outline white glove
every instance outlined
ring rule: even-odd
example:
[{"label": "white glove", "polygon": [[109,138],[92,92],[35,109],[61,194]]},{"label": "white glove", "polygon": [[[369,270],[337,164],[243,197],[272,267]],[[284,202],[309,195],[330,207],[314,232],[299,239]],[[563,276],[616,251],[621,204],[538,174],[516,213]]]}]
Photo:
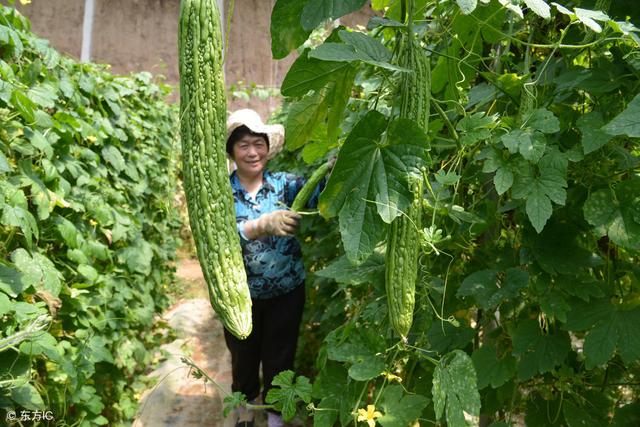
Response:
[{"label": "white glove", "polygon": [[264,235],[281,236],[290,236],[294,234],[298,226],[300,215],[295,212],[287,210],[279,210],[264,214],[255,220],[249,221],[245,224],[245,233],[248,237],[253,239]]}]

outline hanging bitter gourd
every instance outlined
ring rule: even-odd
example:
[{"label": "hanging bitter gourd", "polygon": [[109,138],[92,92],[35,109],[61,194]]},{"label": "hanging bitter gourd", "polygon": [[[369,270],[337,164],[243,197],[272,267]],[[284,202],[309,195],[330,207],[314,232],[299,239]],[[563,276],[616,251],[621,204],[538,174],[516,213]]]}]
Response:
[{"label": "hanging bitter gourd", "polygon": [[[418,275],[418,266],[420,251],[420,238],[422,211],[422,177],[418,175],[409,177],[412,184],[412,201],[406,212],[395,219],[391,224],[388,232],[385,262],[385,284],[390,322],[395,331],[405,340],[412,325],[415,302],[415,288]],[[431,93],[429,57],[409,38],[403,48],[400,65],[413,72],[402,75],[400,85],[400,116],[416,121],[426,134],[428,125]]]},{"label": "hanging bitter gourd", "polygon": [[181,132],[184,184],[190,221],[198,256],[208,287],[211,304],[227,329],[241,340],[251,333],[251,302],[236,225],[234,203],[229,179],[225,152],[226,128],[226,91],[223,77],[222,42],[219,14],[216,0],[182,0],[180,6],[179,29],[179,53]]},{"label": "hanging bitter gourd", "polygon": [[418,259],[420,252],[420,236],[422,213],[422,178],[417,176],[412,178],[412,186],[413,200],[406,212],[391,223],[388,234],[385,262],[385,281],[389,315],[391,324],[394,329],[401,337],[406,338],[413,322],[413,314],[415,303],[415,289],[418,273]]}]

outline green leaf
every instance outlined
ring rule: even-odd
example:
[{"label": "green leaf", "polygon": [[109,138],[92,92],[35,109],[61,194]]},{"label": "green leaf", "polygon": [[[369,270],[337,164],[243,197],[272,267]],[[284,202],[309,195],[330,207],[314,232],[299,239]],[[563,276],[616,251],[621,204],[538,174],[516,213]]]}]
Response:
[{"label": "green leaf", "polygon": [[550,8],[546,2],[542,0],[524,0],[524,3],[530,8],[532,12],[545,19],[550,18]]},{"label": "green leaf", "polygon": [[[465,427],[478,424],[480,412],[480,396],[477,388],[476,373],[471,359],[464,351],[456,350],[443,358],[434,370],[432,390],[435,414],[437,419],[441,418],[446,407],[446,419],[448,427]],[[470,417],[470,423],[466,421],[466,416]]]},{"label": "green leaf", "polygon": [[223,416],[226,418],[232,411],[238,407],[245,405],[247,402],[246,396],[242,393],[237,391],[224,397],[223,402],[224,407],[223,412]]},{"label": "green leaf", "polygon": [[283,81],[281,88],[282,95],[288,97],[301,97],[311,90],[318,90],[324,87],[330,81],[334,81],[337,73],[351,67],[350,63],[341,62],[325,61],[308,57],[308,51],[305,51],[298,57],[289,70]]},{"label": "green leaf", "polygon": [[305,403],[309,403],[311,399],[311,394],[312,388],[308,378],[302,376],[298,376],[294,384],[294,372],[287,370],[279,373],[273,380],[272,384],[274,388],[270,389],[266,397],[266,402],[274,405],[275,409],[281,411],[284,421],[290,421],[295,415],[296,406],[297,402],[301,400]]},{"label": "green leaf", "polygon": [[601,318],[591,331],[586,335],[584,343],[584,352],[586,359],[586,364],[587,370],[605,364],[613,357],[616,347],[622,359],[625,364],[629,364],[640,358],[640,337],[637,333],[637,325],[640,324],[640,309],[628,310],[622,310],[609,306],[608,312],[599,312]]},{"label": "green leaf", "polygon": [[124,158],[119,150],[115,146],[111,145],[106,145],[101,151],[102,156],[117,172],[121,172],[125,167],[125,162]]},{"label": "green leaf", "polygon": [[313,273],[317,276],[332,279],[339,283],[344,283],[352,285],[357,285],[363,283],[381,283],[384,279],[384,256],[376,253],[375,253],[363,263],[355,267],[344,255],[322,269]]},{"label": "green leaf", "polygon": [[[5,294],[0,292],[0,317],[1,319],[4,315],[13,311],[12,307],[12,303],[10,299]],[[0,289],[2,289],[1,285],[0,284]]]},{"label": "green leaf", "polygon": [[52,84],[45,84],[47,83],[31,88],[28,92],[27,96],[36,104],[42,107],[51,109],[55,107],[55,102],[58,97],[56,88],[51,85]]},{"label": "green leaf", "polygon": [[3,208],[2,219],[2,223],[9,226],[19,227],[22,231],[28,248],[31,249],[34,235],[37,239],[39,232],[37,225],[37,221],[30,212],[19,206],[11,206],[7,205]]},{"label": "green leaf", "polygon": [[[395,71],[404,71],[404,69],[387,62],[375,60],[366,53],[358,50],[352,45],[340,43],[326,42],[310,52],[308,57],[324,61],[349,62],[361,61],[365,63]],[[378,42],[373,39],[370,39],[374,42]]]},{"label": "green leaf", "polygon": [[546,134],[551,134],[556,133],[560,131],[560,123],[559,121],[552,112],[544,108],[540,108],[535,110],[529,115],[525,121],[527,126],[528,127]]},{"label": "green leaf", "polygon": [[622,135],[626,135],[630,137],[640,137],[640,95],[636,95],[632,101],[627,105],[626,109],[601,129],[606,133],[613,136]]},{"label": "green leaf", "polygon": [[372,356],[356,357],[353,365],[349,368],[348,373],[350,377],[357,381],[366,381],[374,378],[380,375],[385,369],[385,364],[382,358],[376,355]]},{"label": "green leaf", "polygon": [[62,363],[62,356],[57,347],[57,341],[53,336],[46,332],[42,331],[32,337],[30,340],[22,342],[19,347],[20,350],[23,354],[31,356],[44,355],[55,362]]},{"label": "green leaf", "polygon": [[297,0],[277,0],[272,10],[270,23],[271,45],[272,55],[274,59],[280,59],[284,58],[293,50],[304,43],[311,32],[304,29],[301,24],[301,17],[305,2]]},{"label": "green leaf", "polygon": [[501,141],[511,154],[515,154],[520,150],[520,146],[523,145],[528,146],[532,145],[531,138],[531,133],[524,131],[520,129],[515,129],[506,134],[501,137]]},{"label": "green leaf", "polygon": [[534,132],[531,138],[525,140],[519,147],[519,152],[524,158],[532,163],[537,163],[542,157],[545,152],[546,146],[546,139],[542,133],[538,132]]},{"label": "green leaf", "polygon": [[376,420],[384,427],[405,427],[414,423],[421,415],[423,410],[429,402],[429,399],[419,394],[409,394],[404,392],[402,386],[395,384],[385,388],[380,398],[380,406],[384,415]]},{"label": "green leaf", "polygon": [[631,427],[635,426],[640,425],[640,402],[634,402],[618,408],[616,408],[611,426],[614,427]]},{"label": "green leaf", "polygon": [[553,334],[543,334],[536,320],[523,320],[511,334],[514,348],[513,354],[520,357],[518,368],[518,377],[522,380],[526,380],[538,374],[542,374],[551,370],[564,362],[571,348],[569,336],[566,332],[560,332]]},{"label": "green leaf", "polygon": [[89,265],[83,264],[78,266],[78,272],[83,276],[91,283],[95,283],[99,277],[99,274],[97,270],[91,266]]},{"label": "green leaf", "polygon": [[[353,68],[349,67],[336,72],[331,77],[336,79],[330,82],[323,88],[305,96],[301,99],[291,104],[285,125],[286,145],[288,150],[295,150],[304,145],[315,136],[315,131],[322,127],[326,130],[328,143],[335,143],[338,136],[340,121],[350,95],[355,72]],[[323,126],[326,119],[328,125]]]},{"label": "green leaf", "polygon": [[434,176],[437,182],[445,186],[451,186],[456,184],[460,180],[461,176],[456,173],[452,171],[444,172],[444,170],[439,170]]},{"label": "green leaf", "polygon": [[583,148],[584,154],[588,154],[597,150],[608,143],[613,137],[601,129],[604,123],[604,120],[600,112],[591,112],[581,117],[577,120],[577,125],[582,135],[581,140]]},{"label": "green leaf", "polygon": [[126,264],[130,271],[140,273],[144,275],[149,275],[151,272],[151,262],[153,258],[153,253],[151,245],[146,240],[139,239],[134,245],[118,251],[118,256],[121,261]]},{"label": "green leaf", "polygon": [[521,289],[525,288],[528,283],[529,277],[528,273],[518,268],[510,268],[504,273],[499,273],[495,270],[483,270],[473,273],[464,279],[460,287],[457,292],[456,296],[473,296],[477,304],[481,307],[486,310],[496,307],[504,301],[518,296]]},{"label": "green leaf", "polygon": [[456,124],[456,130],[460,132],[461,136],[460,142],[464,145],[472,145],[479,141],[488,139],[491,135],[491,130],[495,127],[497,116],[486,116],[484,112],[479,112],[464,117]]},{"label": "green leaf", "polygon": [[4,153],[0,152],[0,173],[12,172],[12,167],[10,166],[6,157]]},{"label": "green leaf", "polygon": [[516,359],[508,352],[502,359],[497,357],[496,349],[491,346],[485,346],[475,350],[472,356],[473,363],[477,374],[478,388],[480,390],[490,385],[494,389],[499,387],[508,382],[516,374]]},{"label": "green leaf", "polygon": [[475,330],[465,325],[462,325],[457,327],[448,322],[439,322],[433,322],[430,328],[427,336],[431,349],[442,354],[457,349],[464,348],[472,340],[475,335]]},{"label": "green leaf", "polygon": [[361,263],[372,253],[374,246],[384,237],[384,228],[376,213],[387,223],[400,214],[400,210],[406,210],[412,197],[407,176],[426,163],[427,157],[426,137],[418,126],[414,122],[404,119],[394,120],[386,134],[386,144],[382,144],[382,135],[388,125],[386,117],[375,111],[370,111],[354,128],[342,147],[328,183],[319,200],[320,213],[325,217],[331,217],[339,214],[340,229],[347,256],[354,263]]},{"label": "green leaf", "polygon": [[74,224],[60,215],[55,218],[56,228],[57,230],[64,241],[69,247],[75,249],[79,247],[80,243],[81,236]]},{"label": "green leaf", "polygon": [[301,19],[302,26],[305,30],[310,31],[314,29],[324,21],[331,19],[336,19],[355,11],[359,10],[366,2],[366,0],[314,0],[307,1],[302,12]]},{"label": "green leaf", "polygon": [[11,103],[19,113],[23,117],[27,124],[32,124],[35,120],[34,111],[36,108],[36,106],[24,93],[17,89],[14,89],[11,98]]},{"label": "green leaf", "polygon": [[460,8],[462,13],[465,14],[469,14],[475,10],[477,6],[477,0],[456,0],[457,3]]},{"label": "green leaf", "polygon": [[4,292],[8,295],[14,298],[21,293],[30,285],[23,281],[22,273],[18,271],[11,267],[0,264],[0,290]]},{"label": "green leaf", "polygon": [[546,223],[551,216],[553,211],[551,201],[539,183],[536,183],[529,194],[526,199],[526,213],[531,223],[538,233],[542,231]]},{"label": "green leaf", "polygon": [[583,206],[584,218],[594,227],[596,235],[601,236],[607,235],[617,245],[630,249],[640,249],[640,217],[639,212],[640,200],[638,196],[640,192],[640,178],[634,178],[620,183],[613,189],[606,189],[598,190],[590,194]]},{"label": "green leaf", "polygon": [[602,31],[602,26],[595,21],[601,21],[605,22],[611,20],[606,14],[600,11],[593,10],[589,10],[575,7],[577,8],[574,9],[577,19],[581,22],[586,26],[594,31],[594,32],[599,33]]},{"label": "green leaf", "polygon": [[24,384],[10,389],[11,399],[19,405],[28,410],[45,410],[45,404],[42,398],[34,386],[29,383]]},{"label": "green leaf", "polygon": [[105,337],[98,335],[93,335],[88,341],[86,345],[89,353],[89,358],[93,363],[106,362],[111,363],[111,364],[115,363],[112,353],[108,350],[108,343]]},{"label": "green leaf", "polygon": [[513,173],[506,167],[498,168],[494,177],[494,183],[496,190],[496,192],[500,195],[504,194],[513,185],[514,179]]},{"label": "green leaf", "polygon": [[48,290],[55,298],[59,295],[62,285],[63,276],[55,267],[53,263],[45,256],[39,253],[35,252],[31,255],[26,250],[19,248],[14,251],[11,257],[18,271],[22,272],[22,281],[27,286],[32,286],[37,290]]}]

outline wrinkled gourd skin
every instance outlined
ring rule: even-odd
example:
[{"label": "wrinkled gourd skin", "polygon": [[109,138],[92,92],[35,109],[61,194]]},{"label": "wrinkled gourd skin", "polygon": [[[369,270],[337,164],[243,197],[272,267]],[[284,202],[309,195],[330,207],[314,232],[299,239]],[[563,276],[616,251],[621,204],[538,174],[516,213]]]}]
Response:
[{"label": "wrinkled gourd skin", "polygon": [[[393,329],[405,340],[412,325],[415,302],[415,288],[418,275],[420,248],[420,236],[422,213],[422,192],[421,178],[417,177],[412,181],[413,193],[413,200],[406,213],[398,217],[391,223],[387,237],[387,247],[385,263],[385,283],[390,321]],[[429,59],[418,46],[405,45],[403,55],[400,59],[400,65],[413,71],[413,73],[404,73],[400,86],[401,94],[400,117],[415,120],[426,134],[428,126],[431,92]]]},{"label": "wrinkled gourd skin", "polygon": [[385,262],[385,283],[390,321],[393,329],[405,340],[412,325],[415,302],[415,288],[418,275],[418,264],[420,252],[420,236],[422,213],[422,187],[420,179],[416,179],[413,188],[414,198],[411,205],[404,214],[397,218],[391,223],[387,238],[387,248]]},{"label": "wrinkled gourd skin", "polygon": [[223,49],[217,0],[182,0],[180,6],[179,39],[180,95],[181,132],[184,184],[191,227],[199,259],[208,288],[211,304],[227,329],[241,340],[251,333],[251,302],[236,224],[233,196],[228,174],[225,150],[226,136],[226,95],[223,72],[222,53]]}]

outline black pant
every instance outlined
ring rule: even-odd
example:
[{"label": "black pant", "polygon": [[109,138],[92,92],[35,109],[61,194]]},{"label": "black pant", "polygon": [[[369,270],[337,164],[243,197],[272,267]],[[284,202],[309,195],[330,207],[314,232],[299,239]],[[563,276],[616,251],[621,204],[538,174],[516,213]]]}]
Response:
[{"label": "black pant", "polygon": [[252,331],[248,338],[241,341],[225,329],[225,339],[227,346],[231,353],[232,363],[233,392],[239,391],[246,395],[248,400],[254,400],[259,394],[260,389],[259,378],[259,366],[262,361],[264,386],[263,391],[263,402],[274,377],[283,370],[292,369],[294,360],[305,298],[304,284],[300,284],[292,291],[284,295],[264,300],[252,299],[252,316],[253,326]]}]

